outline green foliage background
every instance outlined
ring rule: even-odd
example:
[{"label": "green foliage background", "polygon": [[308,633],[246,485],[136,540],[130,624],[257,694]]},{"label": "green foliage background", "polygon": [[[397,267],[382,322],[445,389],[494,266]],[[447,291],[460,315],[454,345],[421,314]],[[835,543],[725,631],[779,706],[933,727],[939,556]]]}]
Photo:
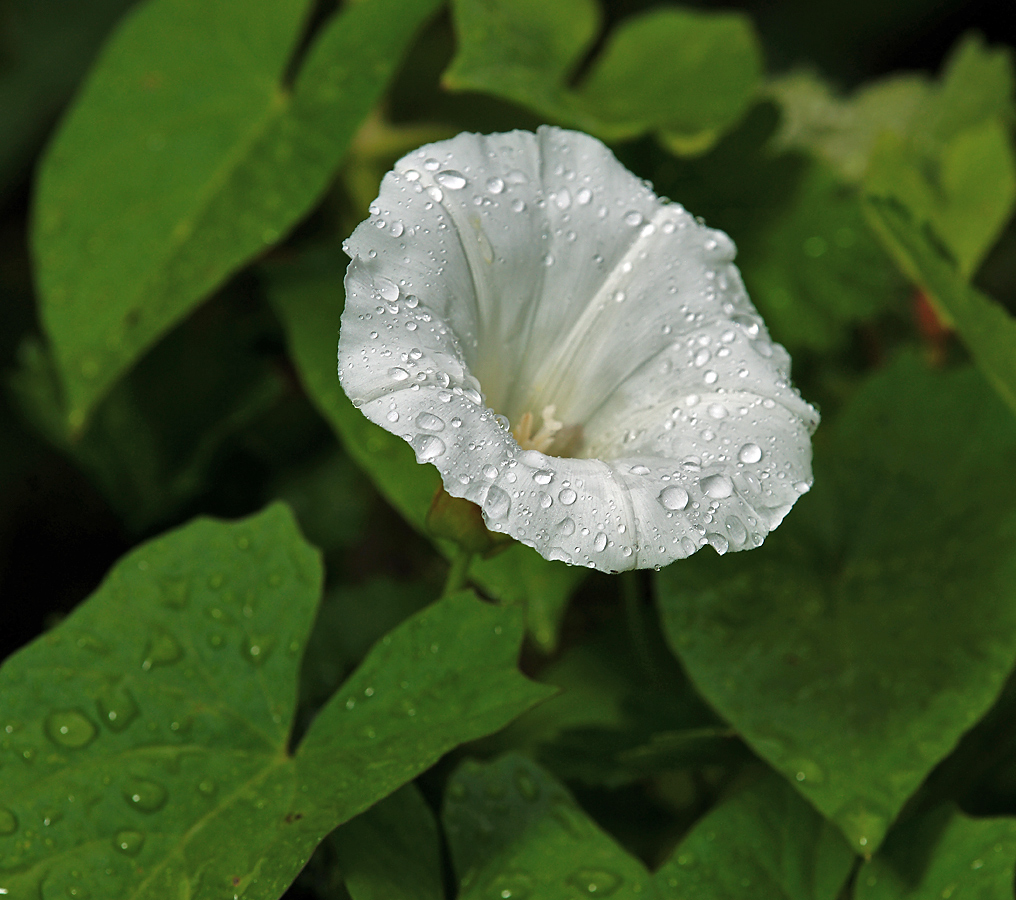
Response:
[{"label": "green foliage background", "polygon": [[[962,2],[676,4],[587,0],[107,0],[71,5],[49,0],[9,0],[0,10],[0,356],[0,895],[17,900],[134,898],[380,900],[616,898],[827,900],[1012,899],[1016,844],[1016,69],[1010,20]],[[394,161],[411,148],[461,132],[532,128],[544,121],[584,130],[608,142],[627,167],[734,238],[747,288],[775,337],[792,352],[797,385],[824,415],[815,440],[815,485],[761,549],[720,558],[708,550],[658,572],[611,578],[549,562],[521,545],[498,546],[459,565],[455,542],[470,511],[431,512],[438,474],[352,407],[334,375],[347,237]]]}]

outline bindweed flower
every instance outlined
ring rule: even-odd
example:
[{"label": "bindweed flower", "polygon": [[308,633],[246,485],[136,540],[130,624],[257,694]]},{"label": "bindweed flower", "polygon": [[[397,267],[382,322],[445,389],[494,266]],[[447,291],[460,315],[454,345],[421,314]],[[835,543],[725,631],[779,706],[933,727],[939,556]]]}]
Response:
[{"label": "bindweed flower", "polygon": [[664,566],[709,544],[719,553],[759,546],[811,484],[811,436],[819,417],[789,383],[790,356],[770,339],[732,262],[736,248],[725,233],[705,227],[626,170],[602,143],[582,133],[542,126],[537,133],[465,134],[408,153],[384,178],[378,199],[344,246],[350,257],[338,353],[342,388],[367,417],[412,444],[419,462],[437,466],[448,493],[478,503],[489,529],[507,533],[550,559],[611,571]]}]

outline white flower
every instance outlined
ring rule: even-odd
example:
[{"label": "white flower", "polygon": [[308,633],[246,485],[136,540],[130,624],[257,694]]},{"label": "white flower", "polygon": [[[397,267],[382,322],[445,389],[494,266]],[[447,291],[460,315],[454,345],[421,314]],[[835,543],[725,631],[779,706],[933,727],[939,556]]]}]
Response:
[{"label": "white flower", "polygon": [[710,543],[719,553],[758,546],[811,484],[811,436],[819,417],[789,384],[789,355],[770,340],[732,261],[736,250],[727,235],[699,224],[680,206],[661,198],[620,164],[602,143],[582,133],[544,126],[535,133],[469,134],[425,146],[403,157],[385,177],[369,219],[360,224],[344,246],[350,256],[338,354],[341,386],[367,417],[412,444],[419,461],[436,465],[450,494],[479,503],[488,526],[534,547],[545,557],[608,571],[663,566]]}]

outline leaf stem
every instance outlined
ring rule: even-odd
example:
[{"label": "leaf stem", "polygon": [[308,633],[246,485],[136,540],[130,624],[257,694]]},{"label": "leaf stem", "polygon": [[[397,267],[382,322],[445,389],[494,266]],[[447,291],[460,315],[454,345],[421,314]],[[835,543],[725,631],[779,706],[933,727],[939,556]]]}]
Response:
[{"label": "leaf stem", "polygon": [[474,556],[473,552],[459,545],[451,561],[442,596],[446,596],[464,588],[468,581],[468,573]]}]

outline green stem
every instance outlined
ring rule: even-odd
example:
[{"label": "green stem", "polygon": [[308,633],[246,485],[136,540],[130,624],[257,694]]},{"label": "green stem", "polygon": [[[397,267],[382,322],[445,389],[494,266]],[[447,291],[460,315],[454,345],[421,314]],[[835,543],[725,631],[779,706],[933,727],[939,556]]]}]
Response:
[{"label": "green stem", "polygon": [[474,554],[460,545],[452,559],[443,591],[443,596],[453,593],[465,587],[468,580],[468,574]]}]

